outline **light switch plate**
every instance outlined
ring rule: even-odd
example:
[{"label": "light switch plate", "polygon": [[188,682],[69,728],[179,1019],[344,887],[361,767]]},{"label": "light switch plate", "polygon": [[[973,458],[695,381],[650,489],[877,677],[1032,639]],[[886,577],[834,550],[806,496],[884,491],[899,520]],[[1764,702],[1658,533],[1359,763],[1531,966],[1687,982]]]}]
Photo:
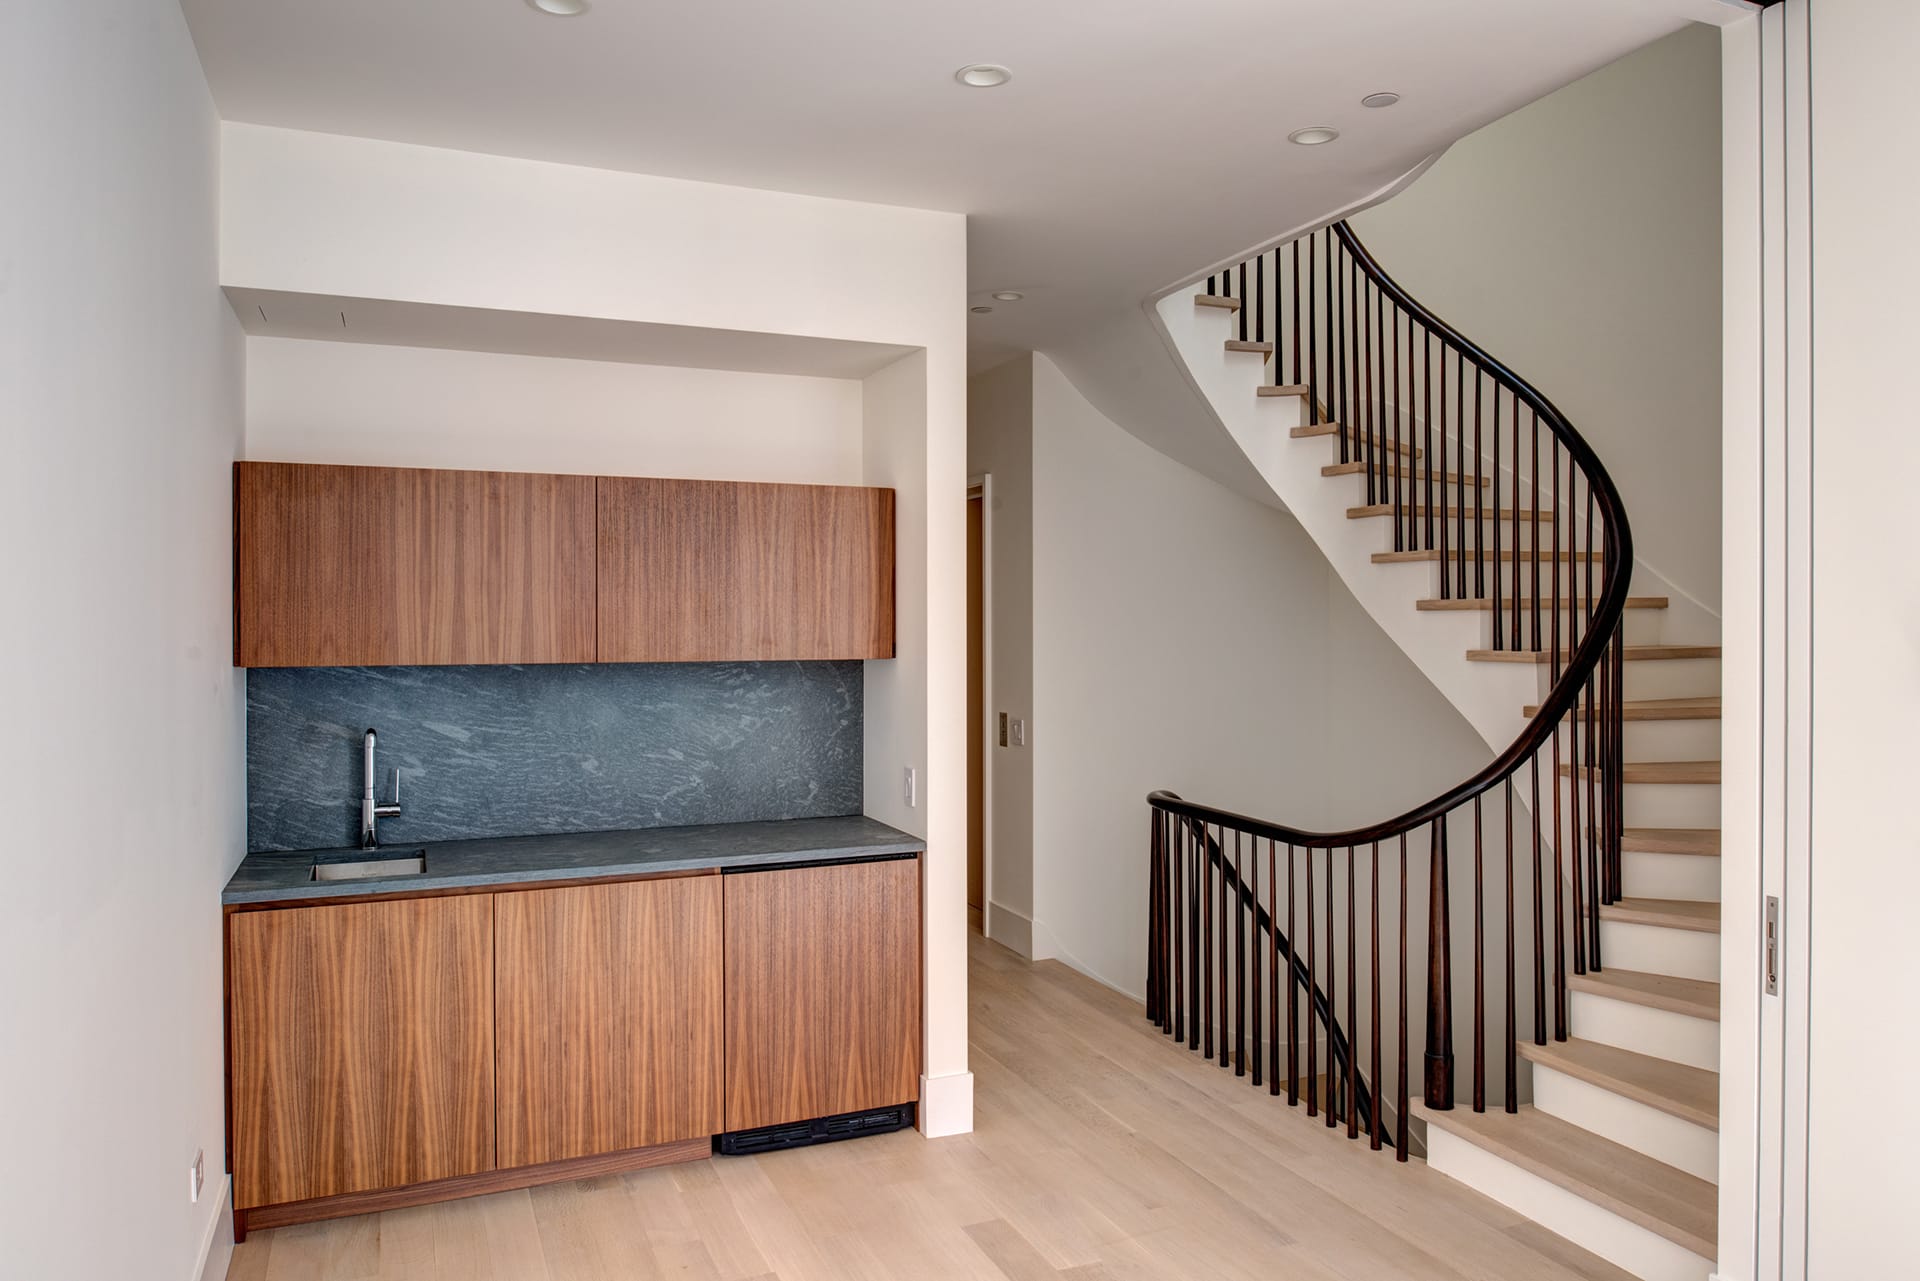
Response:
[{"label": "light switch plate", "polygon": [[190,1203],[197,1203],[204,1188],[204,1150],[197,1150],[194,1160],[190,1169]]},{"label": "light switch plate", "polygon": [[1027,742],[1027,722],[1023,719],[1013,719],[1012,726],[1013,742],[1015,747],[1025,747]]},{"label": "light switch plate", "polygon": [[914,767],[908,766],[904,772],[904,796],[906,805],[910,808],[917,807],[917,772]]}]

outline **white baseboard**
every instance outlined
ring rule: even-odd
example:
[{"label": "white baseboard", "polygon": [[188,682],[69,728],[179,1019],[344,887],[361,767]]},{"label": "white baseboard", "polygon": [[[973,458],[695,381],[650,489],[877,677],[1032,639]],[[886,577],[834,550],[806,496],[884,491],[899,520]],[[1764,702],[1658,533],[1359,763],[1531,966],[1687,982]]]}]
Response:
[{"label": "white baseboard", "polygon": [[921,1076],[917,1126],[926,1138],[935,1138],[970,1133],[973,1129],[974,1076],[970,1071],[932,1077]]},{"label": "white baseboard", "polygon": [[989,898],[986,910],[983,931],[986,937],[1029,959],[1034,959],[1034,926],[1030,918],[1024,914]]},{"label": "white baseboard", "polygon": [[226,1281],[233,1251],[233,1224],[230,1192],[231,1177],[223,1174],[215,1191],[217,1197],[218,1211],[211,1219],[201,1245],[195,1269],[191,1275],[202,1281]]}]

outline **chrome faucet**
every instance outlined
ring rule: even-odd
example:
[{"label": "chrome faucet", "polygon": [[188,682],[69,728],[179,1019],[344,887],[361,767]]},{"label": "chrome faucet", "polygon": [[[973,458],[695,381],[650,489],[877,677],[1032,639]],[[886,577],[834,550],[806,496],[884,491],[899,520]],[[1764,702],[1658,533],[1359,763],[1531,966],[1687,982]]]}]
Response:
[{"label": "chrome faucet", "polygon": [[400,772],[397,766],[393,771],[393,800],[389,803],[378,803],[375,798],[375,760],[377,736],[373,727],[365,731],[363,743],[363,773],[364,789],[361,807],[360,849],[378,848],[377,820],[383,817],[398,817],[402,812],[400,804]]}]

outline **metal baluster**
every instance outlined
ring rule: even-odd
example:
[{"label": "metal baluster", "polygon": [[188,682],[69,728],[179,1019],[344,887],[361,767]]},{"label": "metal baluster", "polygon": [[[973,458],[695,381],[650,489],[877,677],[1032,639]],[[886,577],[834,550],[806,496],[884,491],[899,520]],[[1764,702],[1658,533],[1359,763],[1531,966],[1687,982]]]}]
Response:
[{"label": "metal baluster", "polygon": [[1474,865],[1474,893],[1473,897],[1474,943],[1473,1021],[1474,1051],[1472,1092],[1474,1113],[1485,1112],[1485,986],[1484,871],[1482,828],[1482,797],[1477,793],[1473,798]]},{"label": "metal baluster", "polygon": [[1430,853],[1428,1009],[1425,1068],[1425,1104],[1434,1110],[1450,1110],[1453,1105],[1453,1058],[1450,921],[1447,844],[1447,816],[1434,819]]},{"label": "metal baluster", "polygon": [[1347,1123],[1347,1137],[1352,1140],[1358,1133],[1357,1047],[1354,1038],[1357,1022],[1356,995],[1358,987],[1356,940],[1355,848],[1350,845],[1347,849],[1347,1006],[1346,1028],[1347,1034],[1345,1108]]},{"label": "metal baluster", "polygon": [[1396,1130],[1396,1161],[1404,1162],[1409,1159],[1409,1088],[1410,1066],[1409,1043],[1408,954],[1408,903],[1409,891],[1407,835],[1403,832],[1399,838],[1399,930],[1398,967],[1398,1060]]},{"label": "metal baluster", "polygon": [[1510,1113],[1517,1112],[1517,1035],[1515,935],[1515,888],[1513,810],[1515,791],[1510,773],[1505,780],[1506,815],[1505,834],[1506,861],[1505,972],[1505,1110]]},{"label": "metal baluster", "polygon": [[1298,1050],[1297,971],[1298,963],[1294,947],[1297,938],[1295,912],[1295,888],[1294,847],[1290,842],[1287,846],[1287,936],[1289,941],[1288,976],[1286,987],[1287,1019],[1287,1066],[1289,1106],[1297,1106],[1300,1100]]},{"label": "metal baluster", "polygon": [[1369,1148],[1379,1151],[1383,1142],[1381,1046],[1380,939],[1380,861],[1379,843],[1376,839],[1371,845],[1370,1012],[1370,1075],[1371,1095]]},{"label": "metal baluster", "polygon": [[1234,908],[1232,916],[1234,939],[1234,1068],[1236,1077],[1246,1074],[1246,939],[1244,899],[1246,885],[1242,853],[1242,833],[1236,829],[1234,844]]}]

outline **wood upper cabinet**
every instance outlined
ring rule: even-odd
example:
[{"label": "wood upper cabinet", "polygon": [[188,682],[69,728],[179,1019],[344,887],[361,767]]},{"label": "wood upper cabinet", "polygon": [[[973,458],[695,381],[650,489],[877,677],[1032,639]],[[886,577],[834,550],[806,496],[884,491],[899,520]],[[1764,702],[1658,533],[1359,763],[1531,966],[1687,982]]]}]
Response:
[{"label": "wood upper cabinet", "polygon": [[502,1169],[710,1136],[721,1129],[722,994],[720,876],[706,875],[498,894],[495,923],[499,1094],[498,1157]]},{"label": "wood upper cabinet", "polygon": [[235,1204],[239,1209],[405,1185],[493,1169],[495,1148],[493,898],[475,895],[238,912],[228,916],[230,1115]]},{"label": "wood upper cabinet", "polygon": [[235,468],[235,662],[241,666],[301,666],[590,662],[595,658],[595,480],[582,476],[241,462]]},{"label": "wood upper cabinet", "polygon": [[888,489],[602,477],[599,482],[599,660],[607,662],[886,658],[894,656],[894,492]]},{"label": "wood upper cabinet", "polygon": [[911,859],[725,874],[726,1063],[726,1130],[748,1129],[916,1101],[919,1093],[921,1021],[919,860]]}]

